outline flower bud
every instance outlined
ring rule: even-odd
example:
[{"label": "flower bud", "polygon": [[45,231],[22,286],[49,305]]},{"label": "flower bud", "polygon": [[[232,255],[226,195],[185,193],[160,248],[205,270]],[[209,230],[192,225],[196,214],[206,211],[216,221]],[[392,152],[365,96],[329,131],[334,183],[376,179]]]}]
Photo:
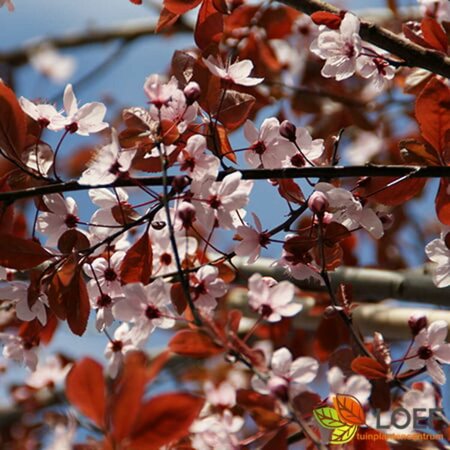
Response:
[{"label": "flower bud", "polygon": [[281,123],[279,130],[280,135],[285,138],[292,142],[296,142],[296,126],[291,122],[287,120],[286,120]]},{"label": "flower bud", "polygon": [[155,221],[151,223],[151,227],[156,230],[160,230],[164,228],[166,225],[167,224],[163,221]]},{"label": "flower bud", "polygon": [[175,176],[172,182],[172,186],[175,191],[178,192],[182,192],[187,185],[189,184],[189,181],[187,177],[185,176],[179,175],[181,176]]},{"label": "flower bud", "polygon": [[426,316],[422,314],[417,313],[412,315],[411,315],[408,321],[408,324],[412,333],[414,337],[418,335],[421,330],[427,327],[428,323],[427,317]]},{"label": "flower bud", "polygon": [[186,98],[187,105],[191,105],[199,99],[200,97],[201,92],[200,87],[197,82],[191,82],[186,85],[186,86],[183,91]]},{"label": "flower bud", "polygon": [[308,201],[308,206],[314,214],[319,215],[319,216],[324,214],[329,205],[329,203],[327,197],[324,193],[319,191],[314,191],[311,195]]}]

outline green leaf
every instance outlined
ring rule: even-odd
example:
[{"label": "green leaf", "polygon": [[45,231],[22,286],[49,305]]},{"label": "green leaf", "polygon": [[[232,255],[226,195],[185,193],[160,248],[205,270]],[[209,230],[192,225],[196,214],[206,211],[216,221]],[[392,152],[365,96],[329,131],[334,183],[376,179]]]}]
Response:
[{"label": "green leaf", "polygon": [[341,427],[334,429],[331,435],[330,442],[332,444],[344,444],[350,442],[354,437],[358,429],[358,425],[345,425],[344,423]]},{"label": "green leaf", "polygon": [[339,418],[337,410],[331,407],[322,407],[314,410],[313,412],[314,416],[319,424],[328,429],[336,429],[345,426],[345,425]]}]

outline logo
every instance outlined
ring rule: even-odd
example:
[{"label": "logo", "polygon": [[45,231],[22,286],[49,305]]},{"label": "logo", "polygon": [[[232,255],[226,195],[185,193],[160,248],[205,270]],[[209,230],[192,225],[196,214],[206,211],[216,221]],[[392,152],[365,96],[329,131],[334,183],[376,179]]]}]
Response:
[{"label": "logo", "polygon": [[326,406],[316,408],[313,412],[315,418],[320,425],[327,429],[332,430],[329,443],[338,445],[350,442],[355,436],[360,426],[365,424],[365,414],[361,404],[356,398],[350,395],[337,394],[333,400],[334,407]]}]

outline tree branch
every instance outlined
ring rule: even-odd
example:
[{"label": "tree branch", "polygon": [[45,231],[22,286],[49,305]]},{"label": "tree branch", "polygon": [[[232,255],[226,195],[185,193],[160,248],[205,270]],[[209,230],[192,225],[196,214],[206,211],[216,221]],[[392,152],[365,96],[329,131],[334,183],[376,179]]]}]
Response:
[{"label": "tree branch", "polygon": [[[408,178],[450,178],[450,166],[395,166],[368,165],[364,166],[321,166],[297,168],[273,169],[241,169],[242,179],[253,180],[311,178],[351,178],[368,176],[373,177],[401,177],[408,176]],[[136,181],[145,186],[163,186],[163,176],[154,177],[142,177],[134,179],[118,179],[113,183],[105,185],[81,185],[76,181],[56,182],[51,184],[18,190],[0,193],[0,201],[10,202],[35,196],[102,188],[123,187],[136,187]],[[227,175],[234,171],[220,171],[217,180],[221,181]],[[171,184],[175,176],[167,176],[167,183]]]},{"label": "tree branch", "polygon": [[[450,288],[437,288],[429,275],[410,270],[402,272],[376,269],[351,267],[340,267],[329,274],[332,286],[334,290],[342,283],[352,285],[352,294],[355,300],[372,301],[378,301],[384,299],[395,299],[435,305],[447,305],[450,293]],[[270,276],[278,280],[289,280],[304,290],[315,291],[326,291],[326,287],[317,283],[313,283],[308,280],[296,280],[289,277],[283,269],[273,267],[274,260],[266,258],[261,258],[255,263],[251,265],[245,265],[245,258],[234,257],[232,262],[238,269],[239,282],[245,281],[255,272],[265,276]]]},{"label": "tree branch", "polygon": [[[101,29],[88,29],[64,36],[52,38],[46,38],[38,40],[26,45],[21,48],[9,51],[0,52],[0,63],[6,63],[11,66],[20,66],[28,63],[30,55],[36,52],[41,46],[46,45],[60,49],[106,43],[115,40],[121,40],[125,41],[132,40],[145,36],[150,36],[155,35],[156,28],[155,25],[149,23],[149,19],[130,22],[119,26]],[[182,33],[192,33],[193,29],[185,20],[181,19],[171,27],[171,31]]]},{"label": "tree branch", "polygon": [[[450,57],[438,52],[423,47],[403,38],[396,34],[382,27],[361,19],[360,34],[363,39],[393,54],[402,59],[407,66],[412,67],[420,67],[445,77],[450,78]],[[278,0],[279,2],[310,15],[318,11],[326,11],[338,14],[342,11],[340,9],[326,2],[319,0]]]}]

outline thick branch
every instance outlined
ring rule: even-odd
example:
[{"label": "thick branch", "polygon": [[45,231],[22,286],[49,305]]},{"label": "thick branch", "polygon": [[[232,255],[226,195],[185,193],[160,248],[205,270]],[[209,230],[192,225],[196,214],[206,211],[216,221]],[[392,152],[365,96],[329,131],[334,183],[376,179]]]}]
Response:
[{"label": "thick branch", "polygon": [[[445,77],[450,78],[450,58],[441,53],[425,48],[401,37],[397,34],[375,24],[362,20],[360,28],[360,34],[363,39],[393,54],[402,59],[407,66],[414,67],[420,67]],[[278,0],[282,3],[292,7],[309,15],[318,11],[328,11],[334,13],[339,13],[340,9],[326,2],[319,0]]]},{"label": "thick branch", "polygon": [[[365,336],[371,336],[376,331],[381,333],[387,340],[407,340],[411,337],[411,333],[408,323],[408,319],[414,314],[420,313],[428,317],[430,323],[437,320],[444,320],[448,323],[450,329],[450,311],[425,308],[418,308],[394,306],[383,302],[378,304],[362,303],[358,303],[358,307],[352,313],[353,322]],[[303,309],[294,317],[294,323],[297,328],[311,331],[315,331],[318,327],[324,315],[315,313],[316,301],[311,297],[297,296],[296,301],[303,305]],[[244,314],[248,317],[248,315],[255,317],[254,313],[249,309],[248,304],[247,289],[234,289],[229,296],[229,302],[230,306],[243,310]],[[239,331],[244,334],[253,326],[254,322],[249,320],[242,323]]]},{"label": "thick branch", "polygon": [[[18,49],[9,51],[0,52],[0,63],[6,63],[13,66],[20,66],[27,63],[30,55],[34,53],[43,45],[48,45],[60,49],[105,43],[116,40],[130,41],[145,36],[150,36],[155,35],[156,26],[150,24],[148,19],[126,23],[123,25],[101,29],[87,29],[83,31],[59,37],[51,38],[46,38],[35,41]],[[193,28],[184,21],[180,19],[176,24],[171,27],[173,31],[181,33],[192,33]]]},{"label": "thick branch", "polygon": [[[352,285],[352,294],[356,300],[375,301],[386,299],[394,299],[410,301],[427,304],[442,305],[447,305],[450,294],[450,288],[436,288],[430,276],[414,271],[407,271],[401,272],[375,269],[351,267],[341,267],[329,274],[333,287],[337,288],[341,283]],[[235,257],[232,262],[239,270],[240,280],[244,281],[254,273],[260,273],[264,276],[270,276],[278,280],[288,279],[303,289],[311,291],[326,291],[325,286],[310,282],[306,280],[300,281],[288,277],[284,270],[274,268],[272,259],[261,258],[254,264],[246,266],[243,259]]]},{"label": "thick branch", "polygon": [[[307,178],[323,178],[327,179],[361,177],[367,176],[374,177],[401,177],[408,176],[408,178],[450,178],[450,167],[444,166],[384,166],[368,165],[366,166],[321,166],[297,168],[275,169],[249,169],[239,170],[242,174],[242,179],[251,180],[284,179]],[[111,184],[94,186],[90,185],[82,185],[75,181],[56,183],[19,190],[0,193],[0,201],[13,202],[17,200],[28,198],[39,195],[46,195],[54,193],[59,193],[88,190],[89,189],[119,187],[135,187],[137,180],[140,185],[149,186],[163,186],[163,177],[156,176],[154,177],[142,177],[135,179],[119,179]],[[220,171],[217,180],[221,181],[227,175],[234,171]],[[167,176],[168,184],[172,183],[174,176]]]}]

